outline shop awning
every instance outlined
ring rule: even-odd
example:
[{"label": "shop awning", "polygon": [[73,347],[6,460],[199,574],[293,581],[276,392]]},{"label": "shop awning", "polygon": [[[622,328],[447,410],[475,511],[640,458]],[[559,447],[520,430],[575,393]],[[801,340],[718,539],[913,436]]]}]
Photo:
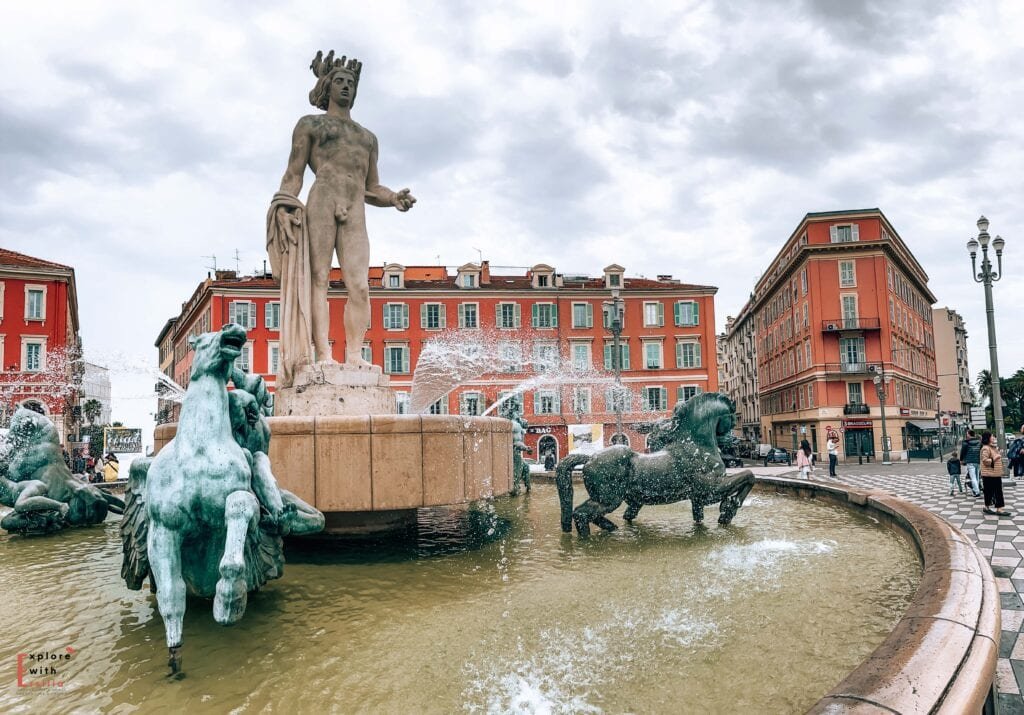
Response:
[{"label": "shop awning", "polygon": [[933,420],[929,421],[925,420],[908,420],[907,424],[913,426],[919,430],[926,431],[936,431],[940,428],[937,420]]}]

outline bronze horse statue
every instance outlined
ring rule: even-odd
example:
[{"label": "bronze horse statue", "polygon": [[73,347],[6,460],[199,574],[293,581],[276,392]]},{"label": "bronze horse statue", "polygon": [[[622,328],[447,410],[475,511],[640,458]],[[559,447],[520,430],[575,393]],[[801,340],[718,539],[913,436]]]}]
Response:
[{"label": "bronze horse statue", "polygon": [[[580,536],[589,536],[590,522],[610,532],[618,527],[605,516],[625,502],[627,507],[623,515],[626,522],[633,522],[643,505],[675,503],[686,499],[691,500],[694,522],[703,522],[703,510],[706,505],[720,502],[719,524],[730,524],[754,484],[754,476],[750,469],[728,476],[717,443],[717,437],[730,433],[734,424],[735,406],[729,398],[719,393],[703,393],[675,406],[672,417],[657,424],[651,436],[652,453],[642,455],[623,445],[610,446],[592,455],[570,454],[557,466],[556,479],[561,508],[561,527],[564,532],[571,532],[573,522]],[[590,498],[573,510],[572,472],[577,465],[582,465],[583,481]]]}]

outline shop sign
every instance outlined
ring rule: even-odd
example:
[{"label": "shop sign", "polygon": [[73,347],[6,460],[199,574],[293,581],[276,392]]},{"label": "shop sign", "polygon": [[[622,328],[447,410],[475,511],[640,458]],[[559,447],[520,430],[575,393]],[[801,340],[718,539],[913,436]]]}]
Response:
[{"label": "shop sign", "polygon": [[900,408],[899,411],[900,416],[908,416],[912,413],[911,412],[909,408]]},{"label": "shop sign", "polygon": [[843,425],[844,429],[859,429],[870,428],[874,425],[871,420],[861,419],[852,419],[850,420],[843,420]]},{"label": "shop sign", "polygon": [[528,427],[526,431],[531,434],[551,434],[553,431],[550,426],[538,426],[536,427]]}]

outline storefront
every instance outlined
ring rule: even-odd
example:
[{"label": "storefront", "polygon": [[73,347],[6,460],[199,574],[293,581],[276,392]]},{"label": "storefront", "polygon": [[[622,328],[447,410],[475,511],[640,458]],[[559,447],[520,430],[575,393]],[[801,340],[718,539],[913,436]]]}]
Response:
[{"label": "storefront", "polygon": [[844,419],[842,423],[843,433],[844,451],[847,461],[856,458],[860,460],[873,458],[875,454],[873,421],[869,419]]}]

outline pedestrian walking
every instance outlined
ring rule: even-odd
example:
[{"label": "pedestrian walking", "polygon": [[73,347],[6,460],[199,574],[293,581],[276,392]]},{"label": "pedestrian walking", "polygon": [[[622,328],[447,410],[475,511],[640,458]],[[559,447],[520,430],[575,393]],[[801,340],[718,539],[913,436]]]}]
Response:
[{"label": "pedestrian walking", "polygon": [[951,497],[954,493],[954,485],[962,495],[964,491],[961,480],[961,471],[962,467],[959,459],[955,453],[951,454],[947,464],[947,469],[950,481],[950,489],[949,494]]},{"label": "pedestrian walking", "polygon": [[828,435],[826,446],[829,463],[829,476],[836,477],[836,469],[838,458],[838,447],[839,443],[838,436],[835,432],[830,431]]},{"label": "pedestrian walking", "polygon": [[981,495],[979,486],[981,441],[973,430],[968,430],[960,449],[959,456],[960,460],[963,464],[969,481],[973,496],[978,497]]},{"label": "pedestrian walking", "polygon": [[1009,516],[1012,512],[1005,511],[1002,484],[1003,471],[1002,456],[991,432],[986,431],[982,433],[980,459],[982,480],[985,497],[984,513],[1000,516]]},{"label": "pedestrian walking", "polygon": [[812,454],[812,450],[809,443],[806,439],[801,442],[800,448],[797,451],[797,465],[800,471],[801,478],[805,479],[809,479],[813,469],[813,463],[811,458]]},{"label": "pedestrian walking", "polygon": [[1024,475],[1024,425],[1021,425],[1021,436],[1014,439],[1007,449],[1007,458],[1012,469],[1014,478],[1018,478]]}]

